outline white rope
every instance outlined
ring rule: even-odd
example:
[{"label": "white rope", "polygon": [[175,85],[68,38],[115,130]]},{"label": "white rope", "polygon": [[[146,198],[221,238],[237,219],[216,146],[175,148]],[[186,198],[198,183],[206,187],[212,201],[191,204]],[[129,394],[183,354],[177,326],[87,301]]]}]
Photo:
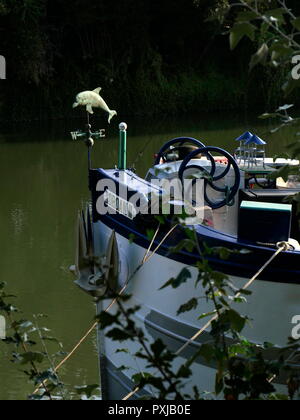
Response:
[{"label": "white rope", "polygon": [[[290,245],[286,242],[281,242],[277,244],[278,249],[276,251],[272,256],[259,270],[243,287],[239,293],[237,293],[235,297],[237,298],[242,295],[242,291],[248,289],[259,276],[273,261],[281,252],[286,251],[290,249]],[[175,355],[178,356],[193,342],[216,320],[217,320],[219,315],[217,313],[192,337],[178,350],[176,351]],[[136,388],[121,400],[127,400],[136,394],[140,389],[139,387]]]},{"label": "white rope", "polygon": [[[151,248],[159,232],[160,224],[159,225],[147,251],[146,252],[142,262],[120,291],[118,292],[118,296],[113,299],[112,301],[104,311],[105,312],[110,311],[117,301],[119,297],[123,295],[126,290],[131,279],[143,265],[151,259],[159,248],[165,241],[178,225],[174,225],[167,233],[152,253]],[[96,321],[84,335],[74,347],[62,361],[55,367],[54,371],[55,373],[68,361],[81,345],[86,340],[99,324],[99,321]],[[44,384],[40,384],[33,393],[33,395],[37,394],[37,393]]]}]

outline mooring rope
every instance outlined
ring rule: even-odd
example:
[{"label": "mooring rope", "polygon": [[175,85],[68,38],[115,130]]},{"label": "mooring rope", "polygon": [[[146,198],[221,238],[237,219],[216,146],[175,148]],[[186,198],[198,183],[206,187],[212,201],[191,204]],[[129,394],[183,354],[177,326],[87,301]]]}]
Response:
[{"label": "mooring rope", "polygon": [[[170,235],[178,226],[180,224],[175,224],[168,232],[163,238],[154,250],[153,250],[150,255],[151,246],[152,246],[151,244],[143,260],[143,264],[149,261],[154,255],[166,240]],[[156,235],[158,233],[158,229],[157,231]],[[158,228],[159,230],[159,227]]]},{"label": "mooring rope", "polygon": [[[151,248],[159,231],[160,224],[157,229],[149,247],[144,257],[142,262],[125,284],[118,294],[107,307],[104,312],[108,312],[115,304],[120,296],[122,296],[126,290],[131,279],[143,265],[151,259],[160,247],[174,230],[179,225],[177,224],[172,227],[164,237],[152,253],[149,255]],[[272,262],[282,251],[287,251],[290,246],[287,242],[282,242],[277,244],[278,249],[273,255],[253,277],[249,281],[241,290],[247,289],[257,278]],[[84,335],[69,353],[55,368],[54,372],[56,373],[73,355],[77,350],[90,335],[95,329],[99,323],[97,320]],[[189,345],[194,341],[210,326],[212,322],[218,318],[217,314],[211,318],[207,324],[203,327],[180,348],[175,354],[177,356]],[[140,389],[138,386],[121,400],[127,400],[136,394]],[[45,385],[41,383],[35,390],[33,394],[34,395]],[[235,296],[238,297],[241,295],[241,291]]]},{"label": "mooring rope", "polygon": [[[108,312],[115,304],[120,296],[122,296],[126,290],[131,280],[136,274],[143,266],[147,262],[151,259],[160,247],[179,224],[174,225],[163,238],[153,252],[152,251],[150,255],[151,248],[159,231],[160,223],[151,242],[140,265],[136,269],[127,281],[126,283],[115,298],[112,301],[104,311],[104,312]],[[54,372],[56,373],[73,355],[77,350],[86,340],[99,324],[99,321],[96,321],[89,329],[74,347],[62,361],[55,367]],[[35,390],[32,395],[34,395],[45,385],[42,382]],[[47,383],[47,381],[44,382]]]},{"label": "mooring rope", "polygon": [[155,234],[154,234],[150,244],[145,254],[143,259],[143,263],[145,263],[147,259],[147,257],[150,253],[152,246],[159,232],[160,227],[160,223],[159,223],[157,228]]},{"label": "mooring rope", "polygon": [[[286,252],[289,248],[289,244],[288,244],[284,242],[282,243],[277,244],[278,249],[277,250],[272,256],[260,269],[241,289],[241,291],[235,295],[235,298],[239,298],[241,295],[243,290],[245,290],[249,288],[252,284],[259,276],[273,261],[281,252],[285,250]],[[195,335],[180,348],[175,354],[178,355],[183,351],[194,341],[211,325],[213,321],[217,320],[219,315],[217,314],[211,318],[206,325],[199,330]]]},{"label": "mooring rope", "polygon": [[[277,250],[272,256],[258,271],[243,287],[240,292],[235,295],[235,299],[241,296],[243,290],[248,289],[252,284],[259,276],[273,261],[281,252],[286,251],[290,249],[289,243],[285,242],[281,242],[277,244]],[[178,356],[206,330],[214,321],[218,319],[219,315],[217,313],[192,337],[180,348],[175,352],[175,355]],[[127,400],[136,394],[141,388],[137,387],[123,398],[122,400]]]}]

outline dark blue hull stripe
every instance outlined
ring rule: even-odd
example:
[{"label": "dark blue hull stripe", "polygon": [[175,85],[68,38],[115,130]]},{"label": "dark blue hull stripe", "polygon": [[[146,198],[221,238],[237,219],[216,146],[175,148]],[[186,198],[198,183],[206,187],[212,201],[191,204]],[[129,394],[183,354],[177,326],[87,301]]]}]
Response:
[{"label": "dark blue hull stripe", "polygon": [[[200,245],[205,243],[210,247],[225,247],[232,250],[240,250],[245,249],[251,252],[246,254],[231,255],[228,260],[224,260],[216,256],[208,256],[207,259],[214,270],[222,272],[225,274],[249,279],[265,264],[275,251],[275,249],[240,243],[233,237],[216,232],[214,230],[199,226],[197,229],[197,233]],[[282,252],[262,274],[259,279],[261,280],[289,284],[300,284],[300,252]],[[98,220],[128,240],[134,234],[133,242],[147,250],[149,248],[150,242],[146,235],[139,230],[133,222],[120,215],[106,215],[98,217]],[[187,265],[194,266],[200,258],[198,254],[188,252],[183,250],[175,254],[170,254],[170,247],[173,247],[186,237],[181,227],[178,227],[158,249],[157,254]],[[158,246],[166,231],[153,243],[152,249]]]}]

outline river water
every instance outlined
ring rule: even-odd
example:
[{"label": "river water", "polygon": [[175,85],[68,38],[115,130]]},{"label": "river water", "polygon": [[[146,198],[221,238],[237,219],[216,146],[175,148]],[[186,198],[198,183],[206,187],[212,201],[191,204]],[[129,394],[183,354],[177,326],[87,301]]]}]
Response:
[{"label": "river water", "polygon": [[[0,128],[0,175],[1,195],[0,218],[0,281],[7,282],[7,291],[17,296],[13,303],[23,311],[22,317],[32,320],[32,314],[47,314],[49,318],[40,320],[41,326],[46,326],[52,330],[50,334],[62,341],[65,351],[69,351],[93,323],[95,309],[91,299],[76,288],[68,268],[74,262],[75,246],[75,229],[78,210],[82,208],[89,197],[87,185],[87,158],[84,143],[71,141],[69,131],[83,127],[83,121],[73,121],[42,124],[20,125]],[[128,127],[128,164],[135,162],[138,173],[144,175],[151,164],[153,156],[164,142],[181,135],[195,137],[209,145],[221,146],[232,152],[237,145],[234,139],[247,129],[255,132],[268,142],[267,150],[269,155],[285,152],[288,144],[295,141],[295,128],[286,129],[274,135],[267,133],[269,123],[252,118],[247,121],[243,118],[223,114],[211,116],[204,115],[182,119],[166,118],[146,122],[127,119]],[[99,383],[95,333],[81,347],[61,371],[61,379],[70,386]],[[11,363],[11,348],[0,341],[0,400],[25,399],[32,391],[32,385],[28,383],[21,366]],[[107,128],[107,138],[96,143],[93,153],[93,166],[112,167],[117,163],[118,143],[118,119],[113,120],[109,127],[104,119],[95,119],[94,128]],[[55,351],[51,343],[49,351]]]}]

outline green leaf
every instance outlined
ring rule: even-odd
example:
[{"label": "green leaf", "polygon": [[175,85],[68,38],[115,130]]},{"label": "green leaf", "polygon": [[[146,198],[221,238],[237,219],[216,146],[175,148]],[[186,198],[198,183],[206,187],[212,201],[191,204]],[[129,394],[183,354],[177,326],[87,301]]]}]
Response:
[{"label": "green leaf", "polygon": [[222,391],[224,387],[224,383],[223,376],[219,375],[216,375],[215,382],[215,391],[216,395],[219,395]]},{"label": "green leaf", "polygon": [[291,150],[292,156],[293,157],[298,157],[300,154],[300,141],[296,141],[298,142],[292,143],[293,144],[286,146]]},{"label": "green leaf", "polygon": [[294,104],[286,104],[284,105],[279,107],[276,111],[276,112],[285,111],[294,107]]},{"label": "green leaf", "polygon": [[32,326],[33,325],[32,322],[28,321],[21,321],[19,325],[20,328],[26,329]]},{"label": "green leaf", "polygon": [[156,215],[154,216],[157,221],[161,224],[164,225],[166,222],[166,217],[161,215]]},{"label": "green leaf", "polygon": [[198,304],[198,302],[196,298],[192,298],[192,299],[185,303],[186,304],[181,305],[177,312],[177,316],[178,315],[182,313],[188,312],[197,308]]},{"label": "green leaf", "polygon": [[252,20],[257,19],[258,17],[256,13],[251,11],[241,11],[243,12],[239,12],[236,19],[239,22],[248,22]]},{"label": "green leaf", "polygon": [[159,289],[160,290],[161,290],[171,285],[174,288],[178,288],[181,284],[185,283],[188,279],[192,277],[190,272],[187,268],[183,268],[179,275],[178,274],[177,278],[172,278]]},{"label": "green leaf", "polygon": [[271,173],[268,177],[271,179],[283,178],[286,183],[290,174],[291,169],[289,165],[286,165],[284,166],[278,170]]},{"label": "green leaf", "polygon": [[252,295],[252,291],[244,289],[240,289],[235,293],[239,294],[238,293],[243,295],[248,296]]},{"label": "green leaf", "polygon": [[263,43],[258,50],[251,58],[249,68],[251,72],[253,68],[259,64],[265,65],[267,61],[267,58],[269,53],[269,49],[266,43]]},{"label": "green leaf", "polygon": [[135,374],[133,375],[131,379],[132,379],[135,384],[139,384],[141,381],[142,380],[146,378],[151,378],[154,376],[149,373],[145,372],[140,372],[142,373]]},{"label": "green leaf", "polygon": [[294,49],[290,47],[286,41],[279,41],[275,40],[272,44],[269,50],[271,57],[272,61],[277,61],[281,59],[285,59],[290,56],[294,55]]},{"label": "green leaf", "polygon": [[152,345],[151,343],[151,349],[156,359],[159,358],[165,349],[166,347],[164,343],[163,343],[161,339],[157,339]]},{"label": "green leaf", "polygon": [[277,113],[265,113],[261,115],[257,118],[264,120],[265,119],[274,118],[276,118],[281,115]]},{"label": "green leaf", "polygon": [[227,249],[229,248],[221,247],[215,247],[213,250],[213,252],[217,254],[220,258],[224,260],[228,260],[228,259],[233,252],[234,251]]},{"label": "green leaf", "polygon": [[147,237],[150,242],[153,238],[155,233],[154,229],[147,229],[146,232]]},{"label": "green leaf", "polygon": [[178,379],[179,378],[189,378],[192,374],[192,372],[187,366],[183,365],[179,368],[179,369],[176,375]]},{"label": "green leaf", "polygon": [[177,253],[185,249],[189,252],[192,252],[195,246],[195,244],[194,240],[186,239],[185,239],[181,241],[175,246],[170,248],[170,253]]},{"label": "green leaf", "polygon": [[129,238],[129,243],[131,244],[135,241],[136,237],[136,235],[132,233],[130,233]]},{"label": "green leaf", "polygon": [[281,394],[275,393],[273,394],[271,394],[268,398],[268,400],[283,401],[290,401],[290,399],[288,395]]},{"label": "green leaf", "polygon": [[39,352],[26,352],[28,353],[18,354],[14,353],[13,355],[14,359],[22,365],[24,365],[30,363],[42,363],[44,359],[44,354]]},{"label": "green leaf", "polygon": [[116,371],[121,372],[127,370],[131,369],[130,368],[124,365],[119,366],[117,369],[116,367]]},{"label": "green leaf", "polygon": [[96,318],[99,322],[101,326],[103,329],[114,324],[120,324],[118,318],[120,314],[119,311],[116,315],[112,315],[107,312],[104,312],[103,310],[103,312],[99,314]]},{"label": "green leaf", "polygon": [[47,381],[56,386],[60,385],[59,384],[58,375],[50,369],[48,371],[42,372],[34,377],[34,382],[36,386],[41,384],[46,381]]},{"label": "green leaf", "polygon": [[300,79],[297,80],[293,78],[292,77],[290,73],[287,79],[282,86],[282,89],[286,97],[292,93],[295,89],[300,87]]},{"label": "green leaf", "polygon": [[152,375],[146,372],[142,372],[132,376],[132,381],[136,384],[140,386],[141,388],[145,386],[146,385],[151,385],[164,393],[165,389],[163,383],[163,382],[160,377],[155,377]]},{"label": "green leaf", "polygon": [[117,354],[118,353],[122,353],[129,354],[130,353],[128,349],[118,349],[114,352]]},{"label": "green leaf", "polygon": [[215,349],[213,345],[207,344],[203,344],[200,349],[198,353],[198,355],[203,357],[208,363],[213,359],[215,353]]},{"label": "green leaf", "polygon": [[285,22],[284,14],[286,13],[285,9],[283,8],[279,8],[275,9],[269,10],[264,13],[264,17],[265,16],[272,21],[275,20],[279,23],[281,24]]},{"label": "green leaf", "polygon": [[85,395],[89,398],[92,396],[95,391],[99,390],[99,385],[97,384],[92,384],[94,385],[79,386],[75,386],[75,389],[78,395]]},{"label": "green leaf", "polygon": [[246,321],[246,318],[242,317],[239,313],[231,309],[232,310],[227,311],[227,315],[229,319],[231,324],[231,328],[236,331],[240,333],[243,329],[245,325]]},{"label": "green leaf", "polygon": [[254,41],[255,34],[256,28],[255,26],[247,22],[244,22],[240,23],[236,23],[232,28],[230,31],[230,46],[231,50],[235,49],[238,44],[244,36],[247,36],[250,40]]},{"label": "green leaf", "polygon": [[199,316],[198,319],[199,320],[203,319],[207,317],[216,315],[217,311],[215,309],[215,311],[207,313],[205,313]]},{"label": "green leaf", "polygon": [[56,343],[62,348],[63,348],[63,345],[62,344],[57,338],[49,336],[44,336],[43,335],[42,340]]},{"label": "green leaf", "polygon": [[122,330],[118,328],[115,328],[111,330],[106,334],[107,337],[112,339],[114,341],[120,341],[120,342],[128,340],[134,340],[134,337],[133,337],[124,330]]},{"label": "green leaf", "polygon": [[300,31],[300,17],[297,17],[297,18],[291,21],[292,25],[298,30]]}]

